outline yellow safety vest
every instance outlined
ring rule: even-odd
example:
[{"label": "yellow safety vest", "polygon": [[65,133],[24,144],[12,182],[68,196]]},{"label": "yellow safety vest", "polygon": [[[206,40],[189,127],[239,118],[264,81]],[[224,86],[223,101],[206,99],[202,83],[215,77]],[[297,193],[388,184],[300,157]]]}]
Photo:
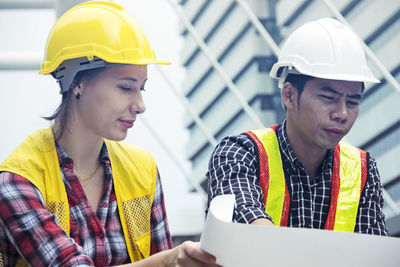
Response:
[{"label": "yellow safety vest", "polygon": [[[120,218],[129,255],[132,262],[140,260],[150,255],[151,236],[150,231],[150,217],[156,183],[157,174],[155,161],[150,153],[133,145],[125,143],[105,140],[109,155],[113,174],[113,181]],[[62,180],[52,129],[41,129],[27,138],[21,145],[17,147],[7,159],[0,164],[0,171],[12,172],[24,177],[34,184],[40,191],[44,199],[46,209],[55,215],[59,225],[68,235],[70,230],[69,219],[69,206],[65,186]],[[23,266],[24,262],[20,262],[17,266]]]},{"label": "yellow safety vest", "polygon": [[[366,180],[367,175],[366,152],[345,143],[341,142],[334,149],[334,160],[332,174],[331,199],[330,207],[325,225],[325,229],[339,231],[343,231],[354,232],[360,197],[362,191]],[[266,213],[270,215],[275,225],[282,226],[287,226],[290,204],[290,197],[284,174],[278,140],[276,134],[277,125],[274,125],[269,128],[254,130],[246,132],[257,144],[260,169],[259,183],[263,191],[264,197],[263,201],[265,206]]]}]

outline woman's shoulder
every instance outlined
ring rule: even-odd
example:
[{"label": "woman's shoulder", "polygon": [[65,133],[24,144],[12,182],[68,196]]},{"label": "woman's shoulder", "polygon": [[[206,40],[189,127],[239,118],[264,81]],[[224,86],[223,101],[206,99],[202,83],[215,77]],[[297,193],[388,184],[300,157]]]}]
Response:
[{"label": "woman's shoulder", "polygon": [[154,161],[154,158],[152,154],[148,151],[142,148],[130,143],[121,141],[117,141],[105,140],[105,143],[110,157],[119,157],[130,158],[134,157],[136,159],[141,158],[139,159]]},{"label": "woman's shoulder", "polygon": [[105,140],[106,148],[107,146],[108,151],[110,151],[110,149],[127,151],[128,152],[148,154],[152,154],[150,152],[142,148],[131,143],[130,143],[123,141],[117,141]]}]

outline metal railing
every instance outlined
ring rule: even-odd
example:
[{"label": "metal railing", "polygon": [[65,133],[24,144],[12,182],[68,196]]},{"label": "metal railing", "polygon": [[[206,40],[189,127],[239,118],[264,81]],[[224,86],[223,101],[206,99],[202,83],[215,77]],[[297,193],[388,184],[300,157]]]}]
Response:
[{"label": "metal railing", "polygon": [[141,116],[140,115],[139,120],[143,122],[144,125],[151,134],[156,141],[164,151],[170,158],[183,174],[184,176],[189,182],[196,190],[200,194],[204,201],[208,200],[207,199],[207,194],[204,190],[199,184],[198,182],[193,179],[191,174],[186,169],[173,152],[166,144],[163,139],[161,139],[160,135],[156,133],[156,132],[152,126],[147,120],[145,116]]},{"label": "metal railing", "polygon": [[241,7],[246,14],[253,25],[257,30],[275,55],[277,57],[278,57],[280,53],[280,49],[272,37],[265,28],[263,24],[261,23],[259,19],[254,13],[249,6],[244,0],[235,0]]},{"label": "metal railing", "polygon": [[210,142],[212,146],[216,146],[217,145],[217,141],[212,133],[211,133],[206,125],[195,110],[193,108],[190,104],[190,103],[187,99],[175,86],[169,78],[159,66],[155,65],[155,67],[162,77],[166,82],[171,91],[172,91],[179,101],[189,113],[192,117],[195,122],[207,138],[209,142]]},{"label": "metal railing", "polygon": [[247,102],[240,93],[239,90],[232,80],[225,71],[222,66],[204,41],[200,35],[194,27],[180,6],[171,0],[167,0],[172,8],[176,13],[188,31],[194,39],[204,54],[208,59],[217,72],[221,77],[229,89],[233,94],[240,104],[244,111],[250,118],[254,122],[257,127],[262,128],[264,127],[264,125],[256,114],[251,108]]},{"label": "metal railing", "polygon": [[[245,1],[241,0],[235,0],[242,8],[255,28],[260,32],[260,34],[267,44],[272,50],[276,57],[278,57],[280,53],[280,49],[271,36],[262,24],[259,19],[254,13]],[[382,73],[386,80],[400,93],[400,86],[396,79],[392,75],[371,50],[360,37],[358,37],[362,43],[365,51],[367,55],[378,68]],[[335,17],[348,27],[358,36],[347,21],[340,12],[333,4],[330,0],[323,0],[323,3],[331,10]],[[386,189],[382,187],[383,193],[387,204],[391,208],[395,215],[400,214],[400,208],[386,190]]]},{"label": "metal railing", "polygon": [[55,0],[0,0],[0,9],[51,9],[55,7]]},{"label": "metal railing", "polygon": [[[243,109],[258,127],[264,127],[263,124],[240,93],[239,90],[225,71],[185,14],[180,6],[171,0],[167,0],[186,28],[190,33],[216,70],[220,75],[229,89],[239,102]],[[0,70],[18,70],[35,69],[39,68],[42,57],[40,53],[27,52],[15,54],[4,53],[0,54]],[[179,92],[165,73],[158,67],[156,68],[168,85],[168,86],[192,117],[195,122],[207,138],[211,145],[215,146],[218,142],[208,128],[183,94]],[[185,177],[194,188],[205,198],[206,196],[202,187],[195,181],[173,152],[159,136],[154,131],[154,130],[143,116],[141,119],[146,127],[163,150],[170,156],[172,161],[176,164]],[[280,49],[258,18],[244,0],[235,0],[244,11],[253,25],[257,30],[275,55],[279,57]],[[0,8],[54,8],[54,1],[50,0],[38,1],[30,0],[20,1],[0,1]],[[360,37],[367,55],[382,73],[386,80],[400,93],[400,85]],[[346,25],[351,28],[348,22],[330,0],[323,0],[323,2],[332,12],[336,18]],[[383,190],[384,196],[388,205],[396,214],[400,214],[400,208],[384,188]]]},{"label": "metal railing", "polygon": [[[400,85],[397,81],[393,76],[382,63],[372,51],[362,38],[359,37],[359,39],[362,43],[364,50],[367,55],[375,65],[381,72],[386,80],[400,93]],[[336,8],[330,0],[323,0],[323,2],[334,15],[335,17],[348,27],[355,33],[356,33],[348,22],[338,9]]]}]

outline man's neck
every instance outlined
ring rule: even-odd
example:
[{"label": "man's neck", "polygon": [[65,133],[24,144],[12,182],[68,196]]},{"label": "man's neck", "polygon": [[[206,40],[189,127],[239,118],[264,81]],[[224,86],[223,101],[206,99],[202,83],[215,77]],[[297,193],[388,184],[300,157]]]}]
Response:
[{"label": "man's neck", "polygon": [[327,151],[306,142],[299,136],[301,135],[296,134],[288,122],[286,125],[286,133],[288,137],[290,144],[296,155],[298,159],[306,169],[311,181],[317,176],[320,170],[320,167],[327,152]]}]

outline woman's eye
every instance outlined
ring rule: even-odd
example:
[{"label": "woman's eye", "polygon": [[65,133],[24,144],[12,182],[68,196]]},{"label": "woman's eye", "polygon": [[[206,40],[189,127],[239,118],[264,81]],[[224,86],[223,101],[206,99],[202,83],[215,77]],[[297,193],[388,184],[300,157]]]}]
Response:
[{"label": "woman's eye", "polygon": [[120,88],[121,89],[125,91],[130,91],[131,89],[131,87],[119,86]]}]

